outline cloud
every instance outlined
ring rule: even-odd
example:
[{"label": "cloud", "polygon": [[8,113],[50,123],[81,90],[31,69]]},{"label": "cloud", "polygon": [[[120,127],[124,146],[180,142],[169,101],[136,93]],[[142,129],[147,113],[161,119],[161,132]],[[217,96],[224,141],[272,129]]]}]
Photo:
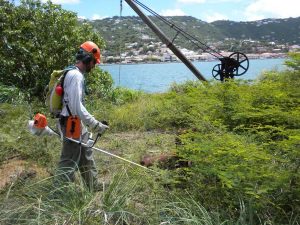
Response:
[{"label": "cloud", "polygon": [[213,14],[206,15],[204,20],[208,22],[211,22],[219,20],[228,20],[228,17],[226,15],[218,13],[211,13]]},{"label": "cloud", "polygon": [[231,3],[235,3],[243,1],[241,0],[177,0],[177,3],[190,4],[198,4],[209,3],[218,4],[226,2]]},{"label": "cloud", "polygon": [[[80,3],[80,0],[51,0],[52,3],[57,4],[76,4]],[[42,0],[42,2],[47,2],[47,0]]]},{"label": "cloud", "polygon": [[245,11],[245,14],[248,20],[256,20],[266,18],[279,18],[296,17],[300,16],[300,1],[290,0],[279,1],[269,0],[257,0],[252,3],[249,4]]},{"label": "cloud", "polygon": [[78,16],[78,18],[84,20],[88,19],[93,20],[99,20],[109,17],[107,16],[101,16],[97,14],[93,14],[90,18],[88,18],[85,16]]},{"label": "cloud", "polygon": [[235,3],[242,2],[242,0],[215,0],[210,2],[215,3],[216,3],[216,4],[228,2],[231,3]]},{"label": "cloud", "polygon": [[90,18],[93,20],[100,20],[106,18],[106,17],[98,15],[99,14],[95,14]]},{"label": "cloud", "polygon": [[198,4],[199,3],[203,3],[207,1],[205,0],[177,0],[178,3],[194,3]]},{"label": "cloud", "polygon": [[83,20],[88,19],[84,16],[78,16],[78,18]]},{"label": "cloud", "polygon": [[162,13],[161,11],[160,15],[165,16],[185,16],[186,14],[180,9],[168,9],[166,10],[162,10]]}]

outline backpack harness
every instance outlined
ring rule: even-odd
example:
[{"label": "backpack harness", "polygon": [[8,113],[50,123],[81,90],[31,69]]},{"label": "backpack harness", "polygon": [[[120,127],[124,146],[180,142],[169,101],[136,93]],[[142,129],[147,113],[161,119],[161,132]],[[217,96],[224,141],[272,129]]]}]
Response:
[{"label": "backpack harness", "polygon": [[[51,113],[53,117],[60,118],[62,117],[61,114],[63,103],[63,98],[64,92],[63,88],[66,75],[69,71],[77,68],[77,67],[73,65],[61,70],[54,70],[51,75],[50,81],[48,87],[49,89],[46,98],[47,99],[46,104],[48,104]],[[69,116],[65,118],[66,120],[66,137],[76,139],[80,138],[81,130],[81,122],[79,117],[75,115],[74,117],[72,114],[70,108],[67,103],[65,100],[65,102],[66,108],[68,112]]]}]

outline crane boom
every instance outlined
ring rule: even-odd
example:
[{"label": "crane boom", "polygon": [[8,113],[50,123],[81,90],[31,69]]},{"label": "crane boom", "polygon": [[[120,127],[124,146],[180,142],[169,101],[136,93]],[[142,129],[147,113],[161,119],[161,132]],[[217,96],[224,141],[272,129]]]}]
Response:
[{"label": "crane boom", "polygon": [[148,16],[143,13],[135,3],[131,0],[125,0],[129,6],[133,9],[148,26],[161,40],[180,60],[184,63],[199,80],[206,81],[204,77],[197,69],[183,54],[170,40],[155,24]]}]

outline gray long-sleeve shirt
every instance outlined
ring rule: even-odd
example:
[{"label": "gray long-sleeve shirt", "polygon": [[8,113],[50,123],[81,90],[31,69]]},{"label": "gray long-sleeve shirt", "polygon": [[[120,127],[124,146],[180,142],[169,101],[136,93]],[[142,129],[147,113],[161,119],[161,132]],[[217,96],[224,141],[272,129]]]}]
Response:
[{"label": "gray long-sleeve shirt", "polygon": [[84,98],[85,94],[84,89],[84,75],[80,72],[81,71],[77,68],[67,72],[66,76],[65,74],[64,87],[63,86],[64,91],[63,108],[61,114],[61,115],[66,116],[70,116],[66,107],[66,103],[67,103],[72,114],[73,115],[77,115],[85,125],[92,127],[96,125],[97,121],[87,110],[84,105]]}]

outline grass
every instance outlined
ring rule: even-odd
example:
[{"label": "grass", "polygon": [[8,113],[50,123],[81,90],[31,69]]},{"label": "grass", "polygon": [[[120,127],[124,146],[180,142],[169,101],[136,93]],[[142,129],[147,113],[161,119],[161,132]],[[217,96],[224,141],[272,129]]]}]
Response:
[{"label": "grass", "polygon": [[4,200],[1,204],[0,220],[5,224],[81,224],[121,224],[125,221],[129,221],[128,217],[133,217],[135,215],[126,211],[126,205],[134,190],[124,185],[124,173],[112,178],[112,182],[104,192],[89,192],[81,182],[73,183],[68,183],[58,187],[53,184],[54,177],[48,178],[35,183],[28,184],[24,183],[20,183],[13,188],[13,190],[9,189]]},{"label": "grass", "polygon": [[163,216],[164,223],[175,225],[176,224],[193,225],[191,224],[198,225],[213,225],[222,224],[218,219],[213,217],[206,209],[197,202],[187,193],[186,198],[181,197],[173,196],[171,200],[162,208],[161,213]]},{"label": "grass", "polygon": [[[0,197],[1,201],[0,219],[3,224],[119,224],[159,224],[165,222],[166,217],[171,218],[172,207],[179,210],[179,206],[172,202],[173,196],[169,196],[169,189],[164,188],[161,181],[165,178],[170,178],[170,173],[166,171],[160,175],[150,173],[139,168],[122,162],[117,159],[98,153],[94,153],[100,173],[99,178],[104,182],[109,183],[105,187],[103,192],[92,193],[85,189],[80,177],[77,177],[77,182],[67,184],[61,187],[54,187],[53,182],[54,176],[37,181],[20,181],[4,191]],[[133,161],[138,162],[141,156],[145,154],[148,148],[152,154],[168,151],[175,147],[174,140],[174,134],[167,133],[147,132],[128,132],[126,133],[112,133],[104,135],[97,145],[97,147],[108,149],[112,152]],[[176,221],[180,224],[180,218],[176,217],[171,220]]]},{"label": "grass", "polygon": [[[35,183],[28,184],[24,183],[20,183],[7,191],[6,196],[0,205],[0,216],[1,224],[218,224],[206,210],[189,195],[184,198],[169,194],[167,190],[162,190],[159,186],[149,174],[143,173],[127,168],[123,168],[123,170],[117,172],[112,176],[110,184],[101,192],[92,193],[86,190],[81,182],[69,183],[59,187],[53,185],[54,176]],[[143,176],[143,181],[136,175]]]},{"label": "grass", "polygon": [[[104,191],[95,193],[87,191],[78,176],[77,182],[59,187],[53,186],[52,177],[44,179],[39,176],[35,179],[18,180],[0,192],[0,221],[4,224],[153,224],[263,224],[274,225],[280,224],[299,225],[299,155],[299,82],[294,75],[288,73],[265,79],[251,84],[238,82],[212,83],[206,87],[190,84],[174,86],[168,93],[130,97],[131,101],[124,101],[117,104],[106,102],[105,107],[99,103],[93,106],[92,114],[99,118],[103,115],[110,121],[111,130],[105,133],[96,146],[127,159],[138,163],[144,155],[175,151],[193,163],[191,168],[168,170],[153,169],[158,173],[152,173],[102,153],[94,152],[101,181],[105,182]],[[0,147],[0,163],[16,155],[29,162],[34,162],[50,171],[54,170],[60,154],[61,143],[52,137],[35,138],[25,130],[25,122],[35,107],[29,111],[25,105],[2,104],[0,111]]]}]

